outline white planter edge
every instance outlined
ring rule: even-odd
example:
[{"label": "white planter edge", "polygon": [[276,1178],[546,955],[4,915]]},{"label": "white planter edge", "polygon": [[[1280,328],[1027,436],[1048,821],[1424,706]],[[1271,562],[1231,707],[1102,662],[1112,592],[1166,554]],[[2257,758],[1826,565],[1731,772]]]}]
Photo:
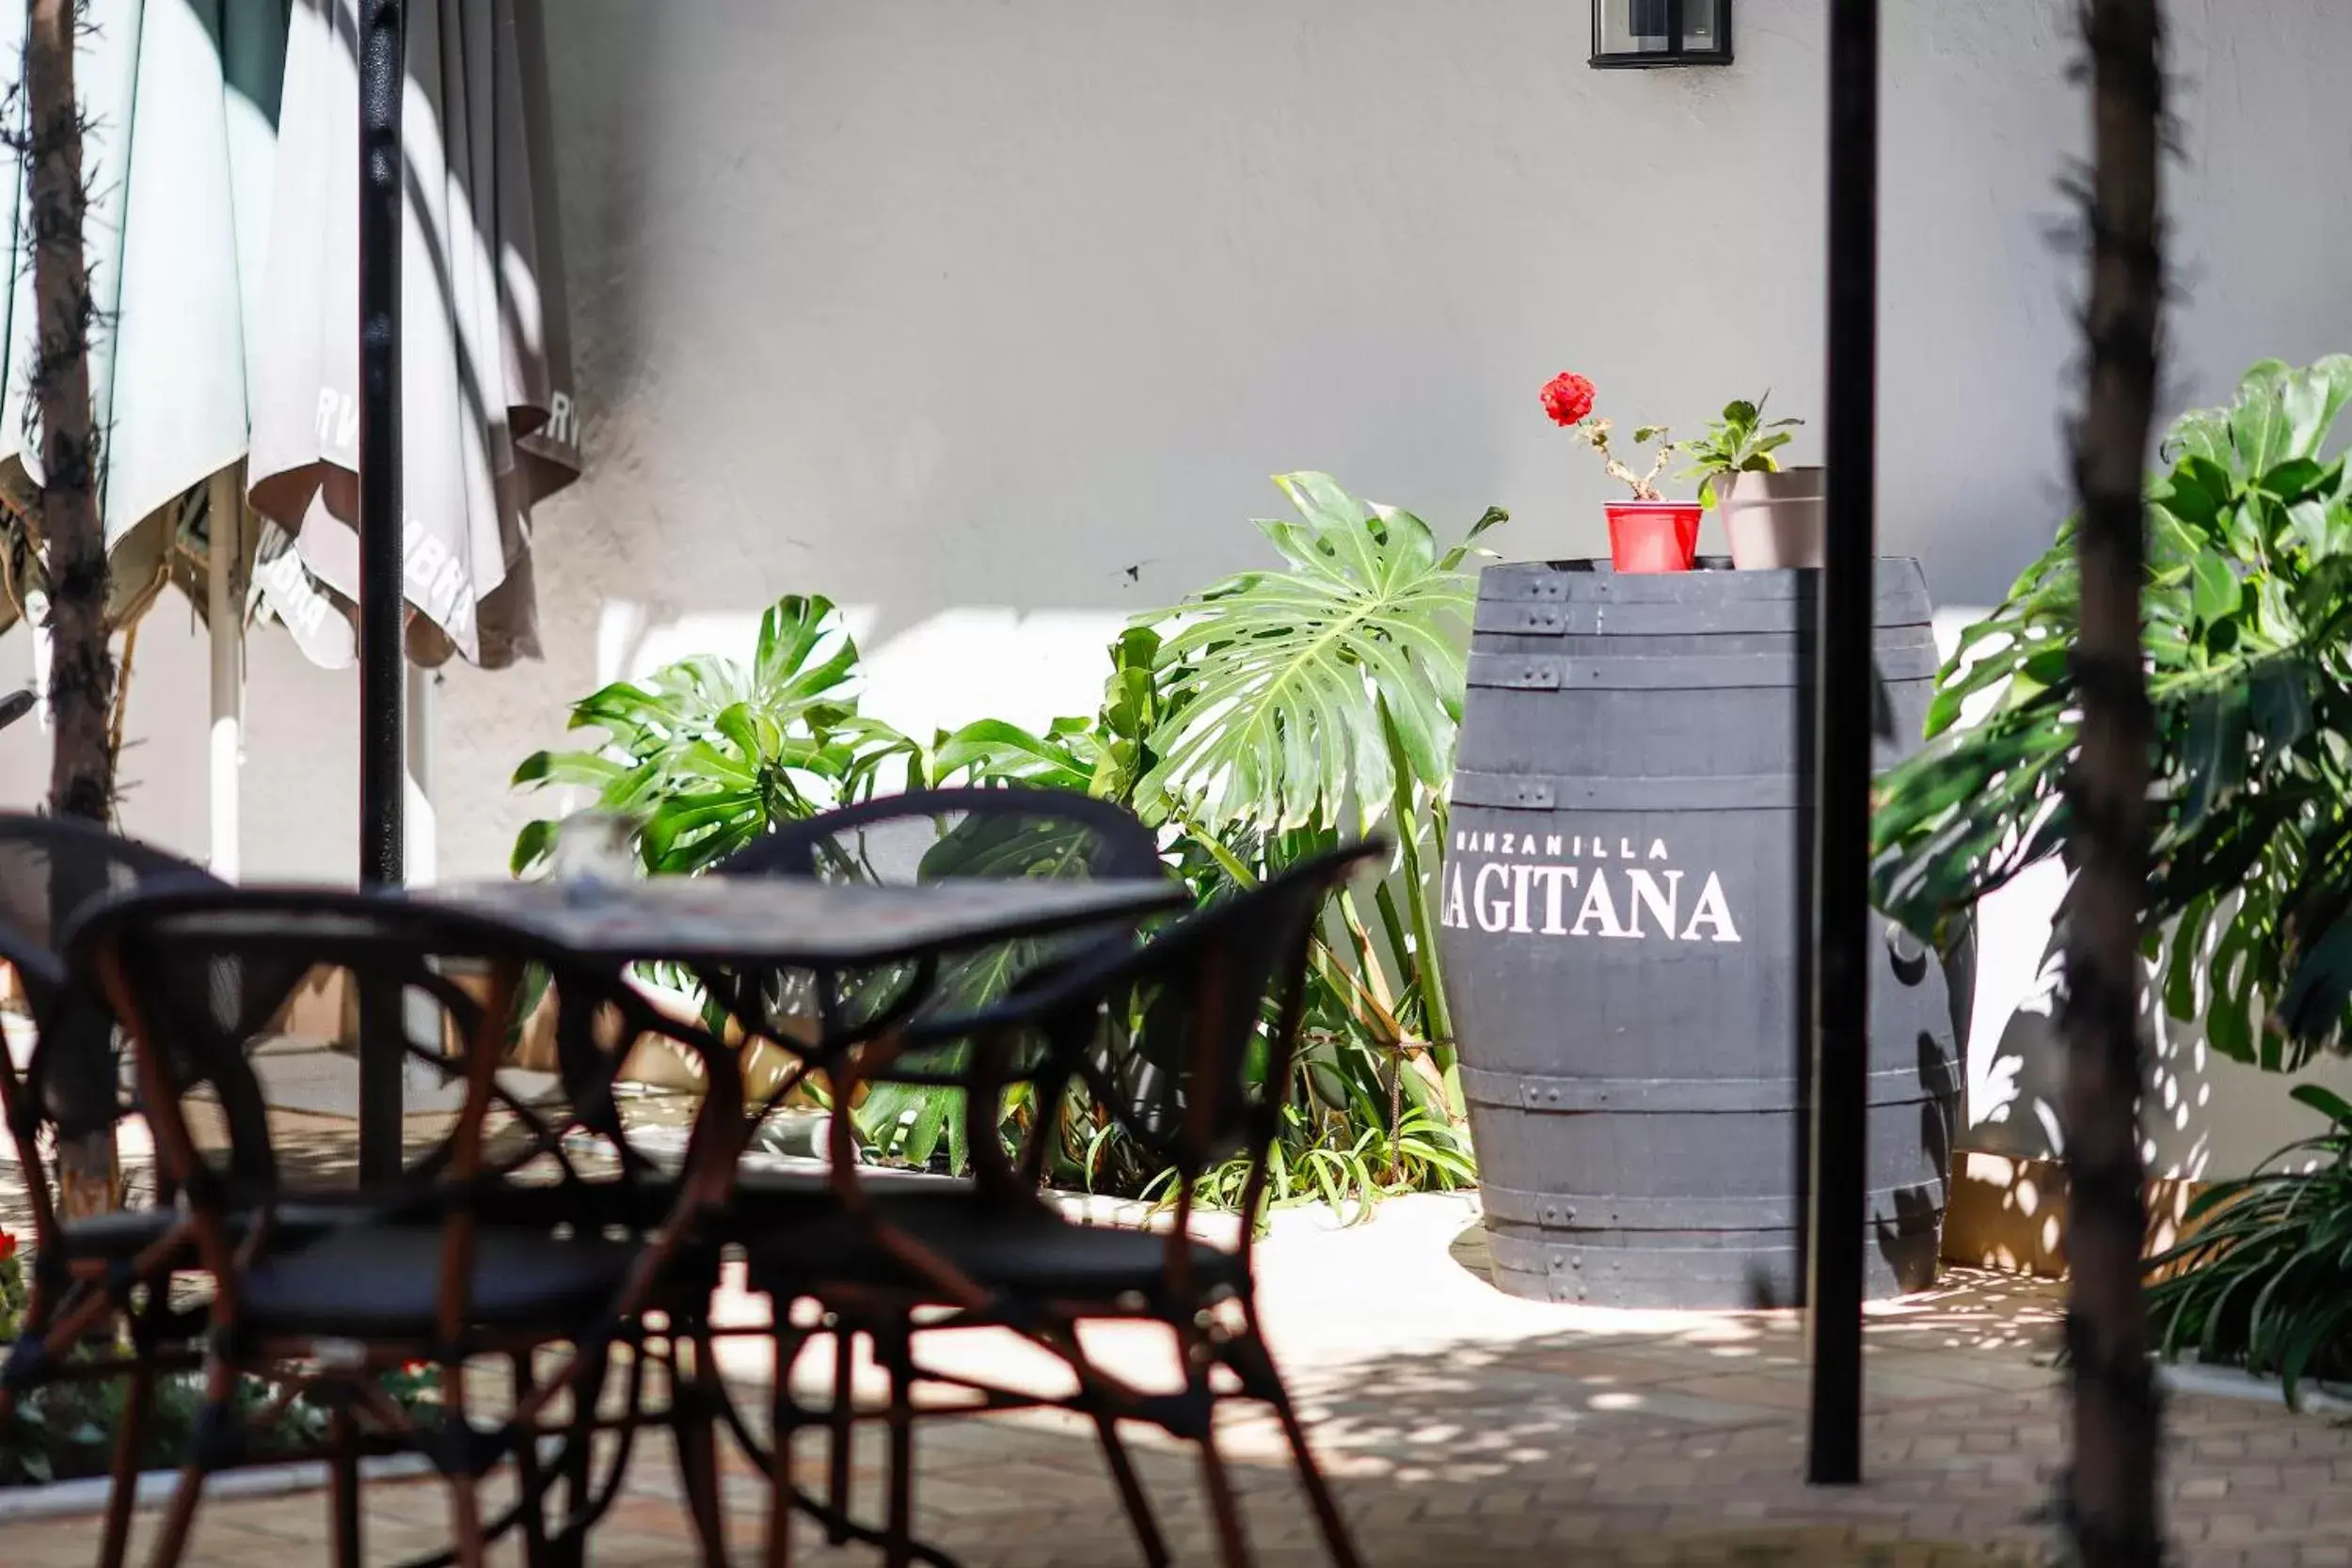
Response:
[{"label": "white planter edge", "polygon": [[[36,1486],[0,1488],[0,1523],[98,1513],[104,1509],[111,1483],[108,1477],[90,1477]],[[325,1488],[329,1471],[325,1462],[308,1461],[257,1466],[225,1472],[210,1479],[206,1490],[206,1500],[271,1497]],[[360,1462],[364,1480],[397,1480],[431,1473],[431,1463],[419,1453],[373,1456]],[[137,1480],[136,1505],[144,1509],[167,1502],[178,1481],[178,1471],[144,1471]]]},{"label": "white planter edge", "polygon": [[[2280,1379],[2255,1375],[2239,1368],[2185,1361],[2157,1363],[2157,1382],[2168,1391],[2184,1394],[2251,1401],[2283,1407],[2286,1400]],[[2305,1378],[2298,1386],[2299,1408],[2306,1414],[2328,1416],[2352,1415],[2352,1388]]]}]

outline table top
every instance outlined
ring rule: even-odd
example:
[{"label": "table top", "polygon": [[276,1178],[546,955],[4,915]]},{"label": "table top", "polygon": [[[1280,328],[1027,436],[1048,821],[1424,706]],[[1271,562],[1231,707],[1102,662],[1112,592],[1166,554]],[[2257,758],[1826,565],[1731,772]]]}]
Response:
[{"label": "table top", "polygon": [[1140,918],[1188,903],[1187,889],[1173,879],[952,879],[914,885],[842,884],[796,878],[660,877],[618,883],[460,882],[413,889],[408,897],[504,923],[585,957],[617,963],[656,960],[847,968],[983,946],[992,942]]}]

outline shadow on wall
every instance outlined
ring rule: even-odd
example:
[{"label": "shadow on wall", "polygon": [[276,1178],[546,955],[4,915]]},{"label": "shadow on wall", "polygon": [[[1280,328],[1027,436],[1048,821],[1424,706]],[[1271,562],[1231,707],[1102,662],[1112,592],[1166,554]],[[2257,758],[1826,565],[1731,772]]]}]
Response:
[{"label": "shadow on wall", "polygon": [[[1971,1053],[1966,1148],[2019,1159],[2054,1160],[2063,1156],[2062,1109],[2065,1065],[2058,1014],[2062,969],[2061,939],[2052,923],[2067,879],[2055,865],[2039,868],[1983,904],[1983,927],[1997,933],[2005,973],[1980,975],[1976,1015],[1977,1038],[1990,1043]],[[2150,1047],[2150,1094],[2142,1111],[2143,1156],[2154,1177],[2194,1181],[2228,1172],[2217,1167],[2217,1149],[2223,1149],[2222,1165],[2262,1156],[2244,1140],[2263,1134],[2261,1091],[2269,1088],[2278,1112],[2273,1148],[2288,1139],[2284,1083],[2249,1069],[2236,1098],[2220,1093],[2225,1065],[2214,1056],[2201,1021],[2174,1020],[2162,1007],[2162,967],[2151,964],[2142,1001],[2143,1032]],[[2016,961],[2028,950],[2036,955],[2027,968]]]}]

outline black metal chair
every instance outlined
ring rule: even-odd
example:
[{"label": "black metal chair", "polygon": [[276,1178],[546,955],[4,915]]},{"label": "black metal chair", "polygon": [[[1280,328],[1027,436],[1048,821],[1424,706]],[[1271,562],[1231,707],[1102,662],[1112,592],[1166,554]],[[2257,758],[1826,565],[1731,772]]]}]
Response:
[{"label": "black metal chair", "polygon": [[[31,1291],[18,1338],[0,1366],[0,1408],[46,1385],[128,1378],[114,1462],[117,1489],[103,1527],[100,1562],[109,1568],[120,1561],[127,1537],[131,1491],[123,1478],[135,1473],[156,1377],[162,1370],[192,1361],[186,1336],[201,1320],[173,1311],[167,1287],[173,1269],[194,1260],[193,1237],[165,1181],[136,1205],[69,1213],[49,1180],[48,1151],[58,1145],[110,1131],[133,1107],[120,1092],[114,1018],[100,996],[71,974],[55,939],[71,916],[99,899],[129,888],[223,886],[205,871],[179,858],[78,819],[0,813],[0,958],[12,967],[33,1024],[32,1049],[21,1076],[10,1054],[0,1050],[0,1106],[25,1178],[32,1230]],[[258,1030],[278,1011],[301,976],[302,965],[250,970],[201,998],[228,1029]],[[280,1234],[312,1234],[334,1216],[313,1205],[288,1215]],[[128,1347],[115,1343],[118,1321],[131,1325]]]},{"label": "black metal chair", "polygon": [[[909,885],[961,879],[1152,879],[1168,876],[1155,835],[1126,809],[1073,792],[1009,785],[914,791],[860,801],[778,829],[717,866],[719,875],[795,877],[832,882]],[[786,972],[753,975],[705,975],[705,984],[734,1016],[799,1058],[797,1069],[753,1109],[755,1122],[771,1117],[805,1075],[850,1046],[916,1016],[940,1017],[988,1006],[1023,982],[1089,951],[1125,950],[1134,933],[1123,924],[1114,929],[998,942],[977,951],[854,973]],[[763,1166],[740,1174],[727,1231],[739,1243],[789,1231],[831,1208],[830,1181],[821,1168]],[[955,1046],[939,1071],[921,1081],[911,1075],[882,1088],[870,1119],[887,1123],[901,1105],[914,1122],[899,1148],[925,1164],[953,1116]],[[847,1400],[837,1402],[828,1484],[831,1508],[821,1511],[834,1543],[872,1535],[849,1520],[850,1455]],[[835,1316],[833,1323],[834,1385],[848,1389],[861,1325]],[[907,1202],[936,1202],[964,1191],[966,1183],[935,1180],[894,1185]],[[741,1446],[760,1464],[767,1459],[730,1406],[729,1417]],[[866,1172],[868,1182],[894,1182],[894,1173]]]},{"label": "black metal chair", "polygon": [[[260,1377],[281,1390],[281,1400],[308,1394],[330,1409],[337,1561],[358,1562],[358,1455],[369,1441],[425,1452],[451,1488],[457,1523],[454,1556],[477,1565],[495,1528],[484,1527],[476,1483],[501,1462],[512,1460],[521,1500],[516,1505],[531,1562],[578,1552],[609,1497],[591,1496],[584,1459],[596,1432],[614,1424],[627,1439],[643,1417],[633,1373],[628,1408],[616,1424],[596,1408],[607,1358],[627,1345],[637,1369],[648,1356],[667,1361],[672,1407],[656,1418],[672,1426],[706,1561],[723,1561],[714,1433],[707,1393],[717,1370],[691,1359],[707,1297],[677,1292],[675,1264],[724,1202],[744,1126],[731,1052],[705,1032],[662,1016],[611,974],[504,927],[413,903],[359,894],[229,890],[203,886],[123,895],[96,906],[69,934],[73,972],[94,975],[132,1037],[142,1101],[161,1164],[183,1196],[199,1268],[212,1288],[206,1312],[206,1402],[156,1548],[161,1568],[178,1560],[209,1475],[238,1459],[246,1433],[233,1399],[243,1379]],[[279,1217],[312,1196],[292,1177],[274,1142],[247,1032],[191,1001],[193,980],[216,987],[297,958],[426,1002],[461,1029],[464,1106],[443,1137],[393,1180],[363,1183],[337,1225],[302,1240],[279,1239]],[[599,1195],[631,1183],[654,1163],[632,1148],[617,1118],[577,1113],[546,1117],[497,1080],[521,975],[533,965],[548,974],[565,1027],[578,1038],[612,1042],[606,1080],[633,1040],[654,1034],[699,1057],[709,1076],[683,1165],[663,1183],[667,1208],[654,1225]],[[415,1361],[437,1366],[444,1417],[424,1421],[389,1399],[376,1374]],[[514,1400],[504,1418],[481,1427],[469,1408],[469,1364],[481,1355],[504,1356]],[[542,1436],[563,1436],[570,1477],[568,1519],[551,1535],[543,1509],[554,1478],[540,1471]],[[476,1001],[448,977],[453,965],[487,966],[487,1000]],[[601,1141],[602,1168],[588,1165],[579,1133]],[[644,1313],[655,1308],[670,1321],[648,1336]],[[445,1063],[438,1038],[415,1053]],[[584,1085],[577,1052],[571,1063],[576,1096]],[[537,1353],[571,1347],[558,1367]]]},{"label": "black metal chair", "polygon": [[[716,867],[725,876],[787,876],[831,882],[910,885],[963,879],[1151,879],[1167,876],[1154,833],[1119,805],[1068,791],[1005,786],[931,789],[871,799],[781,827]],[[996,1000],[1018,979],[1106,940],[1122,942],[1131,934],[1124,929],[997,943],[975,952],[863,972],[757,976],[767,994],[727,993],[743,1014],[787,1024],[801,1044],[863,1039],[919,1011],[970,1010]]]},{"label": "black metal chair", "polygon": [[[1148,1563],[1166,1564],[1168,1553],[1118,1431],[1120,1421],[1142,1420],[1199,1446],[1217,1532],[1229,1564],[1248,1560],[1240,1515],[1213,1429],[1220,1368],[1278,1416],[1334,1561],[1354,1568],[1355,1549],[1261,1334],[1254,1306],[1251,1225],[1230,1251],[1191,1235],[1195,1184],[1229,1159],[1249,1160],[1242,1213],[1253,1216],[1265,1193],[1265,1155],[1279,1132],[1311,927],[1329,891],[1378,848],[1363,845],[1313,860],[1181,922],[1140,947],[1104,947],[971,1014],[921,1018],[866,1043],[831,1069],[837,1107],[866,1083],[911,1076],[962,1087],[976,1181],[944,1197],[875,1190],[862,1180],[843,1114],[834,1113],[832,1180],[840,1209],[822,1222],[755,1240],[749,1249],[749,1284],[772,1299],[776,1363],[771,1537],[789,1527],[788,1451],[796,1430],[836,1423],[837,1412],[803,1409],[787,1374],[813,1332],[793,1325],[789,1304],[809,1297],[870,1332],[890,1385],[886,1541],[892,1564],[939,1558],[911,1538],[914,1394],[924,1385],[958,1391],[971,1410],[1061,1402],[919,1367],[913,1352],[917,1337],[959,1327],[1013,1327],[1061,1355],[1080,1383],[1067,1407],[1091,1418]],[[1058,1131],[1041,1117],[1016,1164],[997,1139],[998,1107],[1014,1085],[1027,1085],[1037,1106],[1057,1108],[1074,1081],[1174,1176],[1172,1227],[1164,1234],[1075,1224],[1039,1195],[1039,1148]],[[1109,1319],[1161,1323],[1176,1337],[1187,1376],[1173,1393],[1130,1389],[1090,1364],[1076,1338],[1079,1323]]]}]

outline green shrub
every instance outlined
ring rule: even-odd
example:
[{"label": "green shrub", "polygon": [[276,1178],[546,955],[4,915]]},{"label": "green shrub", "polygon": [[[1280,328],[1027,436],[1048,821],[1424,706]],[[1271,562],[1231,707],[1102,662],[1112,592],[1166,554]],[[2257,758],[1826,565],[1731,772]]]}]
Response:
[{"label": "green shrub", "polygon": [[2330,1117],[2328,1131],[2288,1147],[2249,1178],[2214,1182],[2192,1203],[2185,1216],[2186,1240],[2152,1261],[2148,1302],[2162,1351],[2169,1358],[2192,1351],[2200,1359],[2280,1377],[2291,1405],[2303,1380],[2352,1378],[2352,1103],[2315,1085],[2295,1088],[2293,1098]]},{"label": "green shrub", "polygon": [[[1240,574],[1136,623],[1111,646],[1102,707],[1037,731],[985,718],[920,743],[857,711],[857,653],[824,598],[787,597],[767,613],[751,667],[710,657],[679,661],[643,682],[616,682],[573,706],[571,725],[604,732],[594,750],[536,752],[516,771],[517,787],[587,786],[602,807],[643,817],[642,858],[654,872],[699,872],[773,827],[871,792],[896,769],[909,787],[961,782],[1070,789],[1120,803],[1159,832],[1168,863],[1205,902],[1347,839],[1381,832],[1397,845],[1396,859],[1370,898],[1337,893],[1312,947],[1303,1038],[1274,1179],[1278,1196],[1368,1203],[1385,1192],[1471,1181],[1431,897],[1455,727],[1460,716],[1475,538],[1507,515],[1492,508],[1448,547],[1413,514],[1357,499],[1326,475],[1299,472],[1277,480],[1300,516],[1257,523],[1285,564]],[[961,1167],[962,1114],[952,1091],[878,1085],[858,1109],[866,1148],[898,1164]],[[1126,1196],[1155,1192],[1163,1178],[1096,1117],[1080,1117],[1053,1164],[1057,1180]],[[514,868],[526,874],[547,857],[557,825],[536,821],[516,841]],[[1005,1136],[1021,1138],[1036,1111],[1017,1099],[1008,1107]]]},{"label": "green shrub", "polygon": [[[2149,957],[2169,957],[2162,996],[2175,1018],[2205,1018],[2210,1043],[2226,1056],[2292,1071],[2323,1049],[2342,1047],[2352,1014],[2352,484],[2330,435],[2352,392],[2352,357],[2335,356],[2301,370],[2266,362],[2249,371],[2231,406],[2185,415],[2163,445],[2168,469],[2149,482],[2145,644],[2155,750],[2150,802],[2154,837],[2144,908]],[[2081,596],[2070,524],[1990,618],[1968,628],[1941,675],[1927,726],[1931,747],[1882,780],[1873,825],[1880,907],[1922,936],[2033,864],[2058,857],[2070,839],[2066,780],[2078,752],[2079,695],[2071,655]],[[1963,703],[1997,690],[1993,711],[1963,726]]]}]

